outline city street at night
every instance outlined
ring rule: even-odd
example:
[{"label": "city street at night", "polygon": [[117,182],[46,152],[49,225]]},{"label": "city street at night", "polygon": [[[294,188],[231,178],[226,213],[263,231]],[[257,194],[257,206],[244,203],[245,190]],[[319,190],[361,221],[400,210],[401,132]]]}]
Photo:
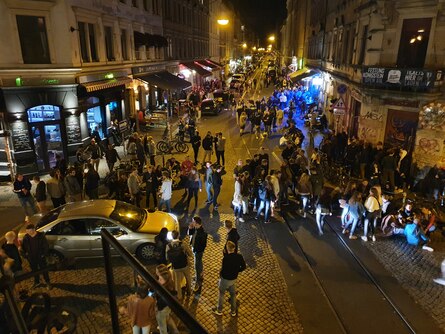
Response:
[{"label": "city street at night", "polygon": [[198,334],[391,333],[445,333],[445,96],[443,91],[445,8],[442,1],[286,0],[98,0],[16,1],[0,0],[0,106],[0,334],[52,333]]}]

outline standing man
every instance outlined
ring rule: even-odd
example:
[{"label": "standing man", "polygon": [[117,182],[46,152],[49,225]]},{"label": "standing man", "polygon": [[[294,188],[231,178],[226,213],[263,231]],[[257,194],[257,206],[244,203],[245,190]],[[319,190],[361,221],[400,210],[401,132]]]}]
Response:
[{"label": "standing man", "polygon": [[191,138],[191,142],[194,153],[194,161],[196,165],[198,162],[197,157],[198,159],[198,155],[199,149],[201,145],[201,138],[198,131],[195,131],[195,133]]},{"label": "standing man", "polygon": [[205,152],[204,154],[203,161],[204,162],[209,161],[210,163],[213,150],[212,145],[213,147],[213,138],[210,131],[208,131],[204,139],[202,141],[202,146]]},{"label": "standing man", "polygon": [[140,181],[137,168],[133,168],[131,173],[128,178],[127,183],[127,184],[131,198],[132,203],[138,207],[140,207],[141,194],[140,191]]},{"label": "standing man", "polygon": [[162,173],[162,183],[160,191],[160,195],[161,197],[159,206],[159,210],[162,210],[164,204],[165,204],[167,212],[171,213],[171,203],[170,203],[172,195],[172,181],[169,176],[169,172],[165,171],[163,172]]},{"label": "standing man", "polygon": [[[32,272],[43,269],[47,266],[46,259],[47,254],[48,256],[49,246],[47,240],[44,234],[36,231],[34,224],[28,224],[26,227],[26,234],[23,239],[22,246],[23,251],[25,256],[29,262]],[[43,275],[45,281],[48,289],[52,288],[48,272],[44,272]],[[40,285],[40,275],[36,275],[34,278],[34,284],[32,289]]]},{"label": "standing man", "polygon": [[207,234],[204,230],[202,226],[202,221],[199,216],[195,216],[193,219],[191,224],[189,225],[188,234],[190,237],[190,243],[192,250],[194,254],[195,276],[195,282],[194,291],[195,293],[201,290],[202,285],[203,281],[203,262],[202,260],[204,251],[206,247],[207,243]]},{"label": "standing man", "polygon": [[[235,253],[238,253],[238,242],[240,238],[236,228],[234,227],[233,226],[233,222],[230,220],[225,220],[224,223],[224,225],[227,231],[227,238],[226,242],[230,241],[234,243],[235,247]],[[223,251],[224,254],[227,254],[227,247],[225,247]]]},{"label": "standing man", "polygon": [[235,317],[237,315],[236,294],[236,281],[239,273],[246,269],[246,264],[242,255],[235,253],[236,245],[231,241],[227,241],[225,248],[227,252],[223,257],[222,266],[220,274],[219,287],[219,292],[218,305],[212,309],[215,314],[221,316],[223,313],[224,293],[228,290],[230,294],[231,312],[231,316]]},{"label": "standing man", "polygon": [[121,160],[116,149],[115,148],[112,144],[109,144],[106,151],[105,152],[105,156],[106,160],[109,170],[110,174],[114,169],[115,164],[118,160],[120,161]]},{"label": "standing man", "polygon": [[89,151],[91,155],[91,157],[90,161],[93,166],[98,173],[99,170],[99,166],[100,160],[102,156],[102,152],[100,147],[98,143],[96,143],[96,139],[92,139],[89,146],[88,145],[87,151]]},{"label": "standing man", "polygon": [[225,148],[226,138],[224,137],[223,136],[221,132],[217,135],[215,147],[216,148],[216,152],[217,164],[219,165],[221,160],[223,167],[225,164],[225,158],[224,154],[225,152]]},{"label": "standing man", "polygon": [[51,198],[54,208],[56,208],[66,203],[65,198],[65,191],[64,186],[62,181],[62,177],[60,171],[56,169],[52,169],[50,173],[51,178],[47,181],[47,191]]},{"label": "standing man", "polygon": [[143,181],[146,185],[146,208],[149,209],[150,207],[149,202],[150,204],[150,194],[153,198],[154,206],[155,210],[157,207],[157,199],[158,181],[157,177],[153,170],[153,166],[149,165],[143,175]]},{"label": "standing man", "polygon": [[148,136],[143,140],[147,141],[144,144],[146,152],[146,153],[149,157],[150,164],[153,166],[156,166],[155,162],[156,148],[156,144],[152,136]]},{"label": "standing man", "polygon": [[213,204],[214,210],[218,211],[218,205],[217,200],[221,190],[222,182],[222,176],[226,173],[223,166],[216,165],[212,175],[214,176],[212,177],[213,183]]},{"label": "standing man", "polygon": [[[397,161],[394,155],[394,150],[392,149],[390,150],[389,150],[387,155],[381,160],[382,172],[381,182],[382,188],[389,191],[390,192],[394,192],[395,182],[395,172],[397,168]],[[387,185],[388,180],[389,181],[389,185]]]},{"label": "standing man", "polygon": [[36,207],[34,198],[31,194],[31,190],[32,186],[30,181],[21,174],[17,174],[13,186],[13,192],[16,193],[19,199],[20,203],[23,208],[26,216],[24,221],[28,221],[29,216],[35,215],[38,211]]},{"label": "standing man", "polygon": [[173,272],[173,276],[175,284],[175,289],[177,292],[177,296],[180,301],[182,298],[182,288],[181,284],[184,277],[186,281],[186,294],[189,295],[191,294],[191,279],[190,268],[188,262],[188,258],[192,258],[192,253],[189,247],[181,241],[179,239],[179,232],[176,230],[172,230],[172,236],[173,240],[166,246],[166,260],[172,264]]},{"label": "standing man", "polygon": [[82,188],[78,181],[75,168],[70,168],[67,175],[64,180],[64,184],[66,192],[66,194],[68,202],[72,202],[81,201],[82,199]]},{"label": "standing man", "polygon": [[213,184],[213,171],[212,166],[210,162],[206,162],[206,166],[204,180],[206,190],[207,194],[207,199],[206,204],[211,204],[213,201],[213,194],[212,190]]}]

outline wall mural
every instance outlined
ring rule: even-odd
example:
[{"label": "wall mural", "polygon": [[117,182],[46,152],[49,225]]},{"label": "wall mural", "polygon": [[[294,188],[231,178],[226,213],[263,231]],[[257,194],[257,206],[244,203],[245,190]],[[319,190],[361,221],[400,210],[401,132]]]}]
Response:
[{"label": "wall mural", "polygon": [[419,115],[419,129],[428,129],[441,131],[445,131],[445,106],[441,106],[443,105],[439,103],[436,104],[432,103],[431,104],[424,106],[422,110]]},{"label": "wall mural", "polygon": [[416,131],[417,130],[419,114],[418,113],[399,110],[388,109],[388,113],[386,125],[385,138],[385,146],[389,147],[394,148],[402,147],[409,152],[412,152],[413,146],[413,142]]}]

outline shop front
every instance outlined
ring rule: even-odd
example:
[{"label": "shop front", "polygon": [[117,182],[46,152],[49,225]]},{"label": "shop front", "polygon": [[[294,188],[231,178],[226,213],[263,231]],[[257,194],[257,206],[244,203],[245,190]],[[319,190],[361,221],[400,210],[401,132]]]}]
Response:
[{"label": "shop front", "polygon": [[28,174],[35,174],[48,171],[56,166],[56,156],[70,161],[75,155],[70,154],[72,147],[79,147],[81,143],[81,133],[78,114],[78,103],[75,84],[69,86],[13,88],[2,88],[1,93],[2,109],[6,110],[6,121],[9,129],[11,148],[11,160],[7,163],[13,163],[17,172]]},{"label": "shop front", "polygon": [[88,142],[90,137],[100,137],[101,140],[107,140],[110,134],[109,131],[111,126],[127,118],[125,98],[126,86],[132,82],[132,79],[128,77],[126,71],[110,72],[78,77],[79,84],[78,89],[79,107],[81,112],[80,116],[80,120],[82,132],[82,142]]}]

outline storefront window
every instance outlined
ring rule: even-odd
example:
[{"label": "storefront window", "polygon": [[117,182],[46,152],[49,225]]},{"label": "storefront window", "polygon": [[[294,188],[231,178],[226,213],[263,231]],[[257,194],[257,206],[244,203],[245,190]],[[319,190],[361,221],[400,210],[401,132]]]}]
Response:
[{"label": "storefront window", "polygon": [[37,122],[51,121],[56,120],[60,120],[60,107],[51,105],[41,105],[28,109],[28,120],[30,123]]},{"label": "storefront window", "polygon": [[90,135],[93,131],[97,130],[98,131],[101,138],[105,137],[104,136],[102,125],[103,120],[100,106],[96,106],[96,107],[89,108],[87,111],[87,118],[88,128]]},{"label": "storefront window", "polygon": [[116,101],[113,101],[109,103],[108,106],[110,113],[110,118],[111,122],[114,122],[117,118],[118,120],[118,105]]}]

